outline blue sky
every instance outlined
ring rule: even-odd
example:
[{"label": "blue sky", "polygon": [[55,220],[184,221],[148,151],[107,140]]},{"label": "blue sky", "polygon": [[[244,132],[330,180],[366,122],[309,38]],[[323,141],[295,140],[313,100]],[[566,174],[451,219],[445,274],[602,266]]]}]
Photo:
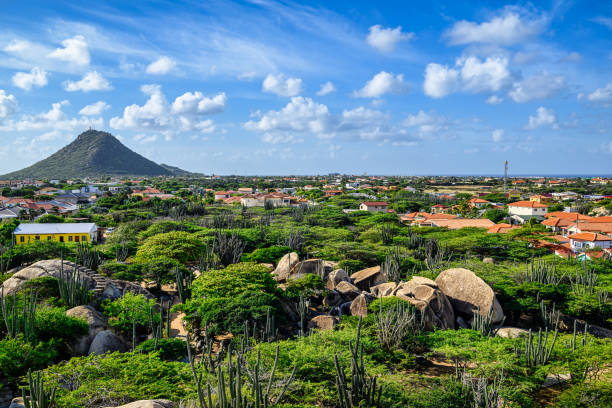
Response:
[{"label": "blue sky", "polygon": [[323,174],[329,172],[384,174],[500,174],[507,159],[513,174],[612,174],[612,3],[597,1],[563,1],[524,3],[486,2],[394,2],[344,1],[301,3],[266,1],[235,2],[215,1],[97,2],[93,8],[81,2],[4,2],[0,20],[0,174],[37,162],[67,143],[89,127],[112,132],[129,147],[154,160],[209,174]]}]

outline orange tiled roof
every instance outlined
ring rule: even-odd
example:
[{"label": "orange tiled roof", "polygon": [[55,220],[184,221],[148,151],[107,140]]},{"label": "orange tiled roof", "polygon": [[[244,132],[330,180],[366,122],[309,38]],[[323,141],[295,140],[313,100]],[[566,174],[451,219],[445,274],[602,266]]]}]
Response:
[{"label": "orange tiled roof", "polygon": [[573,221],[580,220],[588,220],[592,219],[592,217],[585,215],[584,215],[577,213],[571,213],[560,211],[553,211],[555,212],[550,212],[545,215],[546,218],[552,218],[552,217],[569,220]]},{"label": "orange tiled roof", "polygon": [[581,232],[592,232],[597,233],[612,234],[612,222],[604,223],[606,222],[583,222],[575,224]]},{"label": "orange tiled roof", "polygon": [[487,231],[487,233],[506,233],[513,229],[521,228],[519,226],[515,226],[505,223],[499,223],[501,224],[496,224],[490,227]]},{"label": "orange tiled roof", "polygon": [[580,241],[586,241],[590,242],[601,241],[612,241],[612,237],[606,235],[595,233],[587,232],[584,232],[575,234],[569,236],[570,239]]},{"label": "orange tiled roof", "polygon": [[544,204],[536,203],[538,202],[526,201],[519,201],[517,202],[509,203],[508,206],[516,207],[537,208],[548,208],[548,206]]},{"label": "orange tiled roof", "polygon": [[481,228],[489,228],[494,224],[491,220],[487,219],[449,219],[447,220],[432,220],[437,226],[442,227],[446,227],[450,229],[457,229],[470,227]]}]

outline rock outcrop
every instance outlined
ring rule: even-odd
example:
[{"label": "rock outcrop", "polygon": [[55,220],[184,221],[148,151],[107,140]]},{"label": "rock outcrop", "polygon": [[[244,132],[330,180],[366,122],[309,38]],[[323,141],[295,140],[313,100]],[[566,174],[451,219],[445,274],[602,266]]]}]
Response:
[{"label": "rock outcrop", "polygon": [[384,275],[381,271],[381,266],[374,266],[376,267],[367,268],[354,273],[351,277],[353,284],[362,290],[369,291],[371,287],[387,281],[386,277]]},{"label": "rock outcrop", "polygon": [[66,315],[72,317],[80,318],[86,321],[89,326],[89,333],[77,339],[72,343],[71,347],[73,354],[79,356],[87,354],[90,348],[92,342],[98,333],[108,328],[108,323],[105,316],[90,306],[78,306],[66,311]]},{"label": "rock outcrop", "polygon": [[350,311],[352,316],[366,317],[368,313],[367,305],[368,307],[368,298],[363,294],[358,295],[352,302],[350,306]]},{"label": "rock outcrop", "polygon": [[125,352],[127,348],[123,340],[119,336],[115,335],[112,331],[108,330],[103,330],[96,335],[91,343],[90,347],[87,354],[89,355],[96,354],[104,354],[108,352],[115,352],[113,351]]},{"label": "rock outcrop", "polygon": [[429,330],[435,327],[443,329],[453,329],[455,326],[455,316],[453,308],[450,301],[432,280],[422,277],[413,277],[410,281],[400,284],[395,292],[396,296],[409,302],[415,306],[423,315],[423,320],[425,325]]},{"label": "rock outcrop", "polygon": [[350,282],[350,279],[347,273],[342,269],[338,269],[333,271],[328,275],[326,283],[326,288],[329,290],[334,290],[339,283],[345,281]]},{"label": "rock outcrop", "polygon": [[127,404],[115,407],[104,407],[107,408],[174,408],[175,406],[173,402],[168,400],[138,400],[140,401],[135,401]]},{"label": "rock outcrop", "polygon": [[[59,278],[61,269],[61,260],[44,260],[35,263],[16,272],[10,278],[3,282],[2,286],[5,295],[9,295],[18,291],[24,283],[34,278],[47,277],[52,277]],[[92,279],[83,274],[84,279],[92,289],[95,285]],[[73,271],[74,267],[68,263],[64,263],[64,271]]]},{"label": "rock outcrop", "polygon": [[290,273],[292,268],[299,262],[299,256],[295,251],[290,253],[286,254],[281,258],[272,274],[277,282],[282,282],[286,281]]},{"label": "rock outcrop", "polygon": [[291,269],[289,274],[286,279],[289,280],[293,280],[302,278],[310,274],[314,274],[319,276],[325,281],[327,277],[325,265],[323,260],[319,259],[308,259],[301,262],[296,263]]},{"label": "rock outcrop", "polygon": [[332,330],[339,321],[338,317],[326,315],[320,315],[311,319],[309,323],[309,328],[313,329],[326,330]]},{"label": "rock outcrop", "polygon": [[503,311],[501,306],[497,300],[491,287],[485,282],[471,271],[463,268],[453,268],[444,271],[438,275],[435,282],[448,298],[452,305],[456,314],[460,314],[471,320],[474,312],[478,311],[482,316],[486,316],[492,309],[493,312],[493,321],[497,323],[501,322],[503,318]]}]

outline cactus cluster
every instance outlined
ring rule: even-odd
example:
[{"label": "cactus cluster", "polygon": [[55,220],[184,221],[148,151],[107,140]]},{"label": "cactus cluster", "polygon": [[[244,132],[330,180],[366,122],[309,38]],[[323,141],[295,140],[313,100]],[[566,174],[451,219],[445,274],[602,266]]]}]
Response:
[{"label": "cactus cluster", "polygon": [[577,295],[588,295],[593,294],[595,290],[595,286],[598,280],[598,274],[591,268],[587,266],[586,262],[582,262],[580,267],[576,264],[575,276],[570,276],[570,280],[572,291]]},{"label": "cactus cluster", "polygon": [[[249,367],[244,354],[234,350],[231,342],[227,353],[226,364],[217,364],[212,373],[216,373],[216,390],[213,390],[209,376],[204,383],[203,373],[200,368],[202,363],[197,366],[187,337],[187,349],[189,362],[198,396],[197,401],[199,408],[267,408],[278,404],[283,398],[294,377],[297,366],[294,367],[290,376],[275,384],[275,380],[279,357],[279,346],[277,345],[274,363],[270,371],[266,372],[262,364],[260,352],[257,353],[257,359],[253,367]],[[273,394],[273,388],[281,389],[275,397]],[[243,384],[244,377],[250,380],[250,384]],[[243,392],[246,385],[248,392]]]},{"label": "cactus cluster", "polygon": [[96,249],[91,247],[87,244],[79,243],[77,246],[77,259],[76,263],[80,264],[86,268],[96,271],[101,263],[102,259]]},{"label": "cactus cluster", "polygon": [[543,300],[540,303],[540,308],[541,318],[544,324],[544,327],[551,329],[553,328],[560,317],[560,311],[555,310],[555,303],[553,303],[551,310],[547,307]]},{"label": "cactus cluster", "polygon": [[471,375],[464,370],[460,373],[457,362],[455,368],[455,381],[460,382],[463,386],[468,388],[472,397],[473,405],[474,408],[496,408],[504,405],[501,395],[501,388],[505,379],[503,369],[495,375],[492,382],[483,377],[475,377]]},{"label": "cactus cluster", "polygon": [[404,257],[400,246],[396,246],[390,250],[381,266],[381,271],[386,277],[388,281],[399,282],[401,279],[401,262]]},{"label": "cactus cluster", "polygon": [[305,337],[307,334],[307,327],[309,315],[310,301],[305,299],[303,295],[300,295],[299,302],[297,306],[298,313],[300,317],[299,326],[300,329],[299,334],[300,337]]},{"label": "cactus cluster", "polygon": [[382,346],[387,350],[392,350],[399,347],[407,334],[420,332],[424,328],[423,315],[419,318],[415,307],[407,306],[404,303],[398,302],[393,306],[384,311],[382,305],[382,294],[379,298],[380,301],[378,314],[376,322],[377,334],[379,340]]},{"label": "cactus cluster", "polygon": [[526,267],[525,274],[523,275],[526,282],[537,282],[543,284],[559,285],[565,276],[557,276],[555,262],[549,263],[538,258],[537,263],[535,262],[533,256],[531,261],[526,263]]},{"label": "cactus cluster", "polygon": [[476,309],[478,310],[473,311],[473,317],[471,322],[471,326],[473,330],[479,331],[483,336],[488,336],[493,337],[497,334],[498,330],[502,327],[505,320],[505,315],[504,317],[499,325],[496,326],[493,321],[494,315],[492,307],[485,317],[480,312],[480,308]]},{"label": "cactus cluster", "polygon": [[382,394],[382,386],[377,386],[377,381],[376,376],[369,376],[366,371],[363,356],[363,346],[360,342],[360,337],[362,318],[360,318],[357,328],[356,339],[354,345],[350,341],[349,348],[352,357],[351,368],[351,380],[349,385],[345,372],[338,358],[337,354],[334,355],[334,362],[336,370],[336,384],[339,400],[339,408],[350,408],[362,406],[362,405],[379,407]]},{"label": "cactus cluster", "polygon": [[116,247],[115,252],[115,257],[117,262],[125,262],[127,259],[129,255],[129,249],[127,244],[124,240]]},{"label": "cactus cluster", "polygon": [[554,331],[554,337],[549,347],[548,342],[549,329],[545,329],[544,335],[542,335],[542,329],[539,329],[537,337],[537,341],[534,341],[534,336],[530,328],[528,335],[525,340],[525,344],[523,350],[515,346],[515,352],[518,356],[522,355],[526,358],[526,362],[529,367],[535,367],[545,365],[549,360],[555,345],[558,333],[558,318]]},{"label": "cactus cluster", "polygon": [[63,257],[62,256],[60,271],[60,276],[58,280],[59,291],[61,299],[70,307],[75,307],[80,305],[89,304],[91,294],[88,284],[77,267],[72,271],[65,270]]},{"label": "cactus cluster", "polygon": [[193,275],[190,271],[186,271],[182,269],[177,266],[175,269],[176,285],[179,298],[180,302],[183,303],[190,297],[191,293],[191,288]]},{"label": "cactus cluster", "polygon": [[23,403],[25,408],[52,408],[56,406],[55,401],[55,395],[56,389],[55,387],[50,390],[44,388],[44,381],[39,372],[37,372],[35,378],[32,373],[30,368],[27,375],[29,391],[27,395],[25,389],[22,390]]},{"label": "cactus cluster", "polygon": [[8,296],[4,296],[4,288],[0,288],[0,303],[2,311],[2,315],[7,333],[9,338],[16,338],[19,333],[23,334],[26,339],[30,339],[34,334],[34,325],[35,319],[37,294],[32,290],[30,290],[30,297],[23,295],[23,303],[20,308],[16,295]]},{"label": "cactus cluster", "polygon": [[[577,342],[576,342],[578,330],[577,329],[577,320],[574,320],[573,329],[573,335],[571,339],[569,345],[566,341],[566,347],[571,348],[573,353],[576,350]],[[582,347],[586,346],[587,342],[587,339],[588,323],[585,322],[584,326],[583,337],[580,343]]]},{"label": "cactus cluster", "polygon": [[235,233],[229,233],[219,228],[215,233],[214,246],[213,246],[216,256],[220,262],[222,264],[226,266],[237,263],[239,262],[245,247],[245,242]]}]

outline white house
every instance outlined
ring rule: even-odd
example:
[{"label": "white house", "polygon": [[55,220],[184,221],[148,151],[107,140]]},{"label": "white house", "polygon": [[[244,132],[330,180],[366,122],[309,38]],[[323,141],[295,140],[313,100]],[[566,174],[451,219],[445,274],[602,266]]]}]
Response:
[{"label": "white house", "polygon": [[214,193],[214,199],[217,200],[222,200],[230,197],[231,196],[231,192],[227,191],[218,191]]},{"label": "white house", "polygon": [[508,211],[512,219],[522,224],[529,220],[531,218],[543,219],[547,213],[548,209],[547,205],[536,202],[528,201],[517,201],[519,202],[508,203]]},{"label": "white house", "polygon": [[603,248],[601,249],[611,248],[612,244],[612,237],[605,235],[596,233],[584,232],[575,234],[569,236],[571,248],[575,251],[582,251],[589,248]]},{"label": "white house", "polygon": [[364,211],[375,212],[384,212],[388,211],[388,204],[387,202],[377,201],[371,201],[369,202],[364,202],[360,203],[360,210]]}]

